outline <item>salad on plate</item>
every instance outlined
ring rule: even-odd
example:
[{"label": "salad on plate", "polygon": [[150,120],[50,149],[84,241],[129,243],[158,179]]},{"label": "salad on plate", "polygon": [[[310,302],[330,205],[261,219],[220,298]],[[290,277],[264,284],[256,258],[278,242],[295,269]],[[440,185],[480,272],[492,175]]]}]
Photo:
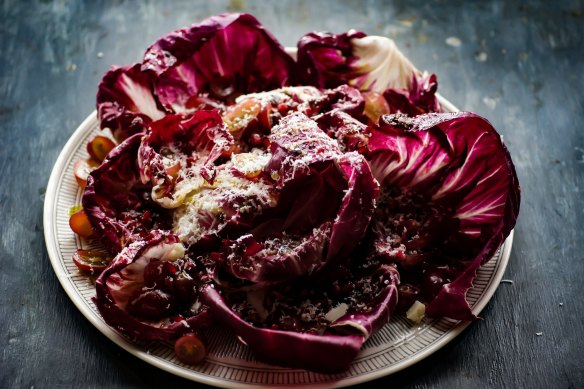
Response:
[{"label": "salad on plate", "polygon": [[272,34],[250,14],[221,14],[162,37],[147,49],[141,63],[112,67],[103,77],[97,92],[98,119],[105,132],[88,142],[89,159],[75,162],[75,176],[83,191],[82,206],[71,215],[70,227],[83,238],[99,240],[103,250],[77,250],[73,259],[81,271],[98,274],[94,301],[106,323],[130,339],[174,342],[178,359],[194,365],[205,357],[204,329],[218,322],[231,330],[262,362],[323,372],[346,371],[366,340],[398,313],[417,323],[426,316],[476,320],[465,298],[478,268],[491,258],[513,229],[519,210],[519,185],[511,158],[499,134],[486,119],[469,112],[444,113],[437,96],[437,77],[415,69],[390,39],[352,31],[343,34],[309,33],[298,41],[296,58],[289,55]]}]

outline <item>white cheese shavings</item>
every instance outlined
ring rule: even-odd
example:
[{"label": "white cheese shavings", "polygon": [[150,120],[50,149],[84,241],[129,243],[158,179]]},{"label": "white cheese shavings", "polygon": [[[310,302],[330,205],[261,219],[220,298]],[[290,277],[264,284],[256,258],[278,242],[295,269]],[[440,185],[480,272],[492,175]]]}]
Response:
[{"label": "white cheese shavings", "polygon": [[336,321],[346,314],[348,309],[348,305],[345,303],[341,303],[327,312],[325,315],[325,319],[332,323]]},{"label": "white cheese shavings", "polygon": [[271,153],[266,153],[259,149],[254,149],[249,153],[245,153],[233,154],[231,158],[234,168],[245,175],[249,177],[254,177],[260,174],[263,168],[269,161],[271,157]]},{"label": "white cheese shavings", "polygon": [[406,317],[413,322],[417,324],[421,322],[425,314],[425,305],[417,300],[416,300],[408,310],[406,313]]},{"label": "white cheese shavings", "polygon": [[287,101],[291,98],[295,101],[300,101],[306,104],[311,101],[319,98],[321,94],[317,88],[309,86],[302,86],[298,87],[285,87],[265,92],[252,93],[240,96],[236,100],[236,105],[248,99],[252,98],[259,101],[262,109],[266,107],[267,104],[271,104],[275,102],[282,102]]},{"label": "white cheese shavings", "polygon": [[[252,180],[233,175],[234,163],[230,161],[224,165],[219,166],[213,185],[207,183],[193,188],[185,199],[183,204],[175,210],[173,217],[173,229],[181,241],[187,244],[193,244],[200,240],[203,235],[217,231],[226,220],[221,220],[223,212],[223,205],[227,205],[241,214],[252,212],[258,212],[265,208],[275,206],[276,200],[271,192],[271,187],[260,180]],[[257,164],[267,163],[266,156],[262,155],[257,157],[262,160]]]},{"label": "white cheese shavings", "polygon": [[253,98],[259,101],[262,109],[269,103],[273,100],[280,101],[286,99],[288,96],[280,89],[264,92],[252,93],[240,96],[235,100],[236,105],[246,100]]}]

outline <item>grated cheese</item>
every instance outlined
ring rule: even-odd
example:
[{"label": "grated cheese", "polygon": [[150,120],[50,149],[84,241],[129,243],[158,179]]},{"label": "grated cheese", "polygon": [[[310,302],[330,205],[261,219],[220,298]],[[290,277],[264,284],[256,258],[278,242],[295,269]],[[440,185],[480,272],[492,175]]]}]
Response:
[{"label": "grated cheese", "polygon": [[250,153],[245,153],[233,154],[231,157],[231,161],[235,169],[249,177],[254,177],[260,174],[265,165],[268,163],[272,155],[259,149],[253,149]]},{"label": "grated cheese", "polygon": [[[223,223],[220,219],[224,211],[224,206],[228,206],[243,214],[250,212],[258,212],[265,208],[275,206],[276,199],[272,192],[272,187],[261,180],[251,180],[244,177],[235,176],[231,170],[237,168],[231,161],[218,167],[216,176],[212,185],[206,183],[191,190],[185,190],[190,193],[184,200],[183,204],[175,210],[173,219],[174,223],[174,231],[182,241],[190,245],[196,243],[203,235],[218,231]],[[238,165],[240,169],[256,169],[258,165],[254,166],[255,162],[247,161],[247,165],[243,164]],[[260,164],[265,160],[267,162],[266,156],[259,156]],[[247,158],[243,157],[239,161],[236,157],[236,162],[240,163]]]}]

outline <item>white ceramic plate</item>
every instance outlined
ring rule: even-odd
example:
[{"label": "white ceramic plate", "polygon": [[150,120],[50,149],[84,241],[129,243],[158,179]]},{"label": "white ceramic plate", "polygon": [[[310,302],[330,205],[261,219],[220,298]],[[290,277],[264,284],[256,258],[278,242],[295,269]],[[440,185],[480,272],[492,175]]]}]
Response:
[{"label": "white ceramic plate", "polygon": [[[51,262],[58,279],[73,302],[86,318],[100,331],[114,342],[132,354],[152,365],[184,378],[219,387],[236,388],[254,388],[270,386],[319,387],[341,387],[369,381],[401,370],[417,362],[438,350],[462,332],[470,323],[444,319],[431,320],[414,327],[406,318],[396,317],[365,343],[360,353],[347,372],[329,375],[267,365],[257,361],[246,347],[239,342],[229,331],[214,329],[208,335],[209,354],[205,362],[197,366],[187,366],[179,362],[174,356],[172,345],[158,342],[144,343],[131,342],[107,325],[101,317],[91,299],[95,295],[94,280],[78,271],[72,260],[73,252],[79,248],[88,248],[92,244],[81,239],[71,231],[68,224],[70,207],[80,204],[82,193],[74,179],[73,165],[76,160],[88,157],[85,144],[100,131],[95,111],[75,131],[60,154],[49,179],[44,208],[44,225],[46,244]],[[467,297],[476,315],[482,310],[493,295],[501,280],[511,252],[513,234],[511,234],[494,257],[479,270],[472,289],[468,293]],[[441,105],[448,111],[457,111],[456,107],[440,96]]]}]

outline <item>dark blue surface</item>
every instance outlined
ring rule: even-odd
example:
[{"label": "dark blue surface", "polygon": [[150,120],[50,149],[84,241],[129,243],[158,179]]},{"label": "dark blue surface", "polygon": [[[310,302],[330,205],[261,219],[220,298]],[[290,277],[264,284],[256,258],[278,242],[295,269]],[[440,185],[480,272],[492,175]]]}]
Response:
[{"label": "dark blue surface", "polygon": [[97,83],[111,64],[126,64],[139,60],[144,49],[161,34],[227,10],[252,12],[286,45],[293,45],[300,36],[313,29],[340,32],[353,28],[394,38],[404,53],[419,67],[438,74],[440,92],[461,108],[487,117],[502,134],[515,162],[523,196],[511,260],[505,276],[515,283],[501,285],[481,316],[485,319],[474,323],[448,346],[414,366],[377,382],[385,387],[491,388],[542,387],[575,388],[584,386],[584,227],[584,97],[584,5],[581,1],[533,2],[522,6],[520,2],[487,1],[474,3],[449,1],[344,2],[316,1],[187,1],[165,2],[18,1],[4,0],[0,6],[0,216],[0,387],[139,387],[198,386],[154,368],[125,352],[96,330],[77,310],[62,289],[50,265],[43,238],[42,211],[48,177],[62,147],[79,123],[93,110]]}]

